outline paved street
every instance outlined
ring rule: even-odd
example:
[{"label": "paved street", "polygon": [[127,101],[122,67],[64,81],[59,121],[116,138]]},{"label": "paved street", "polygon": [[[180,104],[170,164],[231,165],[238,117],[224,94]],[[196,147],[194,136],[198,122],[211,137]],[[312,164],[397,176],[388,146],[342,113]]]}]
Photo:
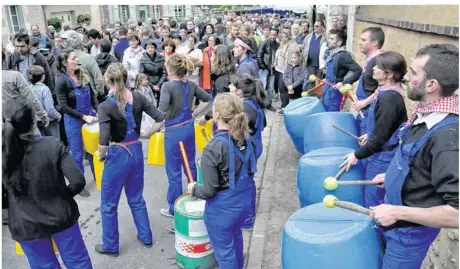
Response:
[{"label": "paved street", "polygon": [[[87,198],[76,196],[81,215],[79,220],[83,236],[95,269],[150,269],[159,268],[163,269],[178,268],[175,263],[174,236],[164,228],[171,225],[172,220],[161,216],[159,210],[167,206],[166,198],[167,180],[164,167],[158,167],[145,165],[145,180],[144,195],[149,213],[150,223],[154,236],[154,247],[149,249],[140,244],[136,237],[136,230],[124,192],[122,195],[118,211],[120,238],[120,256],[116,258],[96,254],[94,249],[95,245],[100,243],[102,230],[100,214],[100,193],[96,188],[94,182],[88,180],[86,187],[92,195]],[[15,246],[7,226],[2,226],[2,245],[3,269],[29,269],[27,259],[24,255],[15,255]],[[256,177],[256,184],[260,185],[267,153],[268,142],[272,121],[276,114],[268,110],[267,115],[268,125],[264,132],[264,152],[259,161]],[[245,253],[247,257],[248,244],[251,232],[245,232]],[[148,141],[143,139],[145,158],[147,160]],[[85,174],[89,180],[91,172],[86,161]],[[187,181],[185,175],[183,180],[185,191]]]}]

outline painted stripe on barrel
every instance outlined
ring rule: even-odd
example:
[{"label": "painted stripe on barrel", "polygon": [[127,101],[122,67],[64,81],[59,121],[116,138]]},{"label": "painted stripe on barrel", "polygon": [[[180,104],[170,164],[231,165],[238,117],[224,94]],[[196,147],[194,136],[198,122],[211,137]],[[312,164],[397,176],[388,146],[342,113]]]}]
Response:
[{"label": "painted stripe on barrel", "polygon": [[177,233],[175,235],[175,247],[177,252],[182,255],[189,258],[200,258],[204,257],[213,253],[213,249],[211,244],[207,238],[203,240],[203,239],[198,240],[187,238]]}]

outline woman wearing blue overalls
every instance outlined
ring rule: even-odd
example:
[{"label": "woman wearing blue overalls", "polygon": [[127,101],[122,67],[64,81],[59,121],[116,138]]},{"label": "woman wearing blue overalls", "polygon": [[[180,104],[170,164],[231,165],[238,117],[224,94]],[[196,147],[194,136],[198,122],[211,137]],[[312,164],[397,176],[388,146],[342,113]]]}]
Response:
[{"label": "woman wearing blue overalls", "polygon": [[121,63],[112,63],[108,68],[105,74],[105,80],[110,89],[107,100],[100,104],[98,111],[100,122],[100,134],[99,159],[106,159],[102,176],[101,191],[101,215],[103,232],[102,237],[102,244],[96,245],[95,250],[100,254],[118,256],[119,250],[118,218],[117,211],[121,192],[124,187],[128,203],[138,232],[137,239],[147,247],[152,247],[152,235],[145,201],[143,197],[144,175],[144,159],[141,142],[139,141],[140,127],[143,111],[157,121],[152,128],[154,132],[158,131],[163,124],[164,117],[153,104],[149,101],[139,92],[132,92],[125,88],[125,84],[127,77],[127,72]]},{"label": "woman wearing blue overalls", "polygon": [[211,244],[214,250],[214,254],[220,269],[242,269],[244,264],[242,228],[250,210],[250,203],[251,189],[253,185],[253,177],[257,170],[255,148],[249,134],[248,119],[243,109],[243,103],[239,98],[229,93],[221,93],[214,99],[213,112],[213,119],[218,123],[218,131],[203,151],[201,166],[203,177],[203,187],[192,182],[188,186],[188,191],[195,197],[206,200],[204,220]]},{"label": "woman wearing blue overalls", "polygon": [[[394,156],[398,137],[395,133],[398,129],[407,119],[407,113],[404,101],[401,85],[402,78],[407,70],[407,65],[403,56],[396,52],[388,51],[376,57],[376,64],[373,69],[374,71],[373,78],[380,84],[377,89],[375,98],[369,109],[367,120],[367,132],[368,136],[367,143],[354,152],[347,155],[345,160],[340,167],[347,166],[347,172],[351,165],[355,165],[358,161],[366,158],[367,164],[365,178],[371,180],[377,175],[385,172]],[[376,206],[383,203],[385,193],[384,189],[374,185],[365,185],[365,207]]]},{"label": "woman wearing blue overalls", "polygon": [[[256,161],[261,155],[263,150],[262,139],[262,132],[266,125],[266,120],[265,115],[261,107],[265,107],[266,97],[262,83],[258,80],[247,74],[235,74],[230,77],[230,93],[242,99],[243,103],[244,111],[248,117],[249,121],[250,134],[255,144],[255,151]],[[256,209],[256,188],[255,181],[251,189],[251,209],[247,218],[244,224],[243,229],[251,230],[253,226],[253,218],[255,217]]]},{"label": "woman wearing blue overalls", "polygon": [[[80,69],[77,56],[71,49],[66,49],[58,56],[57,69],[62,73],[56,80],[56,93],[58,101],[58,111],[63,114],[65,130],[72,157],[83,175],[84,173],[83,159],[86,153],[83,147],[82,132],[82,127],[84,123],[90,124],[97,121],[95,109],[97,110],[98,102],[94,92],[91,88],[89,83],[89,79],[84,70]],[[91,154],[87,154],[91,170],[94,177],[93,159]],[[82,194],[89,197],[89,194],[85,189]]]},{"label": "woman wearing blue overalls", "polygon": [[[210,94],[192,82],[185,79],[187,73],[194,70],[194,64],[183,55],[179,54],[175,54],[170,57],[166,63],[166,68],[169,75],[169,81],[162,85],[160,97],[159,110],[165,114],[165,139],[164,143],[165,149],[166,172],[169,184],[167,194],[167,198],[169,209],[161,209],[160,214],[171,219],[174,215],[174,204],[176,199],[183,194],[182,185],[182,159],[179,144],[181,140],[184,144],[192,175],[195,180],[197,175],[195,161],[195,156],[196,152],[195,145],[194,120],[196,115],[198,115],[206,109],[211,98]],[[201,101],[200,105],[192,112],[192,106],[194,97]]]},{"label": "woman wearing blue overalls", "polygon": [[[54,137],[43,137],[35,132],[35,113],[31,106],[24,97],[19,97],[3,104],[3,119],[2,130],[3,138],[2,151],[3,185],[8,192],[9,208],[9,228],[12,239],[18,242],[27,257],[31,269],[60,269],[61,267],[52,245],[52,239],[59,250],[60,257],[68,269],[92,269],[92,264],[80,230],[78,220],[80,216],[78,206],[74,198],[85,186],[85,179],[72,159],[69,150],[58,140]],[[14,264],[12,268],[20,268]],[[68,185],[65,178],[69,181]]]}]

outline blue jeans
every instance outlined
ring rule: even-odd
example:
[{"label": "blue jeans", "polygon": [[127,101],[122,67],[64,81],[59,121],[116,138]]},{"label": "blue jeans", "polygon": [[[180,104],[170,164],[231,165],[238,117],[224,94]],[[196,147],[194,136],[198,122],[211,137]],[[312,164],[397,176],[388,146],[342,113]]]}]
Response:
[{"label": "blue jeans", "polygon": [[263,85],[263,87],[265,90],[267,86],[268,70],[265,70],[259,69],[259,78],[261,81]]}]

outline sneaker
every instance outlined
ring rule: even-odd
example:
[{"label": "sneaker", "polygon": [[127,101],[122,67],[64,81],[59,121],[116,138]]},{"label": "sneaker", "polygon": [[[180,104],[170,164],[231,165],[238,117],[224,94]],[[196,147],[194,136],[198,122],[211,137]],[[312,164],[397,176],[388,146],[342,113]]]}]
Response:
[{"label": "sneaker", "polygon": [[174,218],[174,215],[172,215],[169,213],[169,209],[161,209],[160,212],[161,215],[165,217],[172,218]]},{"label": "sneaker", "polygon": [[89,197],[90,195],[89,191],[88,191],[84,188],[79,194],[80,196],[85,197]]},{"label": "sneaker", "polygon": [[103,249],[102,245],[100,244],[99,244],[95,246],[95,251],[100,254],[102,255],[106,255],[114,257],[118,257],[119,256],[119,252],[109,252]]},{"label": "sneaker", "polygon": [[278,102],[279,100],[279,95],[276,93],[273,99],[273,102]]}]

